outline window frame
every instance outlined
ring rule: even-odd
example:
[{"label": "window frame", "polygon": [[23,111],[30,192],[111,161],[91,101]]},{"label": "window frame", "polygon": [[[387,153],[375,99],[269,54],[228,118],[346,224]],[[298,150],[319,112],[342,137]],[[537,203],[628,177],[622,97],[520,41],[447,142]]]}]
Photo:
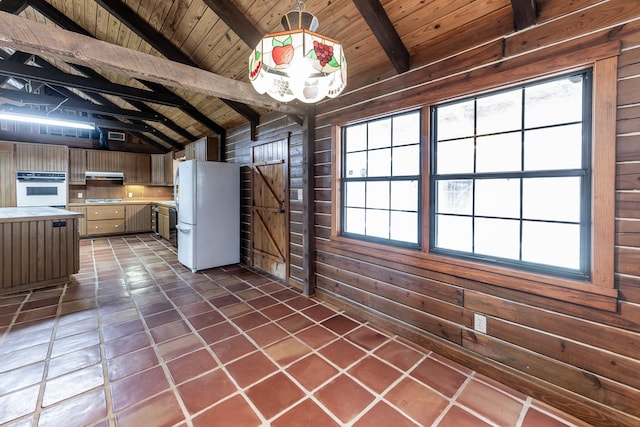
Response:
[{"label": "window frame", "polygon": [[[429,201],[430,197],[429,180],[422,179],[422,250],[410,250],[340,236],[341,212],[341,127],[362,120],[367,111],[342,116],[344,121],[331,126],[332,152],[332,183],[331,230],[326,243],[334,250],[404,271],[416,273],[421,270],[428,270],[437,275],[444,274],[470,284],[487,285],[577,305],[615,312],[618,304],[618,293],[615,287],[614,259],[615,253],[615,212],[617,69],[620,43],[610,42],[575,51],[558,61],[555,57],[537,62],[535,68],[527,63],[521,63],[475,79],[453,77],[437,85],[431,91],[423,90],[415,97],[406,98],[396,104],[396,111],[405,111],[417,106],[423,108],[422,142],[429,141],[430,129],[429,109],[432,105],[539,79],[543,79],[588,68],[593,68],[592,137],[592,153],[591,276],[590,281],[575,280],[454,258],[429,252],[426,242],[430,241]],[[429,176],[430,152],[422,147],[422,176]],[[369,116],[380,116],[382,106],[378,105]],[[387,107],[389,115],[395,110]]]},{"label": "window frame", "polygon": [[[422,192],[423,184],[423,163],[419,158],[418,175],[393,175],[393,170],[389,176],[369,176],[362,178],[349,178],[344,176],[347,152],[341,143],[340,182],[340,188],[344,188],[347,182],[361,182],[365,183],[386,181],[390,183],[417,180],[418,184],[417,205],[417,214],[416,243],[396,240],[389,238],[378,237],[344,231],[346,211],[346,195],[344,190],[341,194],[340,203],[341,218],[340,223],[340,234],[346,238],[396,247],[418,250],[422,249],[422,216],[423,196]],[[424,113],[423,109],[411,109],[357,122],[341,127],[341,141],[345,141],[348,127],[363,125],[368,125],[377,121],[389,119],[392,123],[390,131],[392,140],[390,145],[391,153],[391,164],[393,168],[393,149],[417,145],[421,159],[424,148],[422,126],[424,121],[422,117]],[[417,144],[393,145],[393,123],[395,118],[415,113],[419,115],[420,122],[418,126],[419,140]],[[382,148],[367,148],[361,152],[368,153]],[[392,212],[390,207],[387,211]],[[369,208],[364,207],[365,211]]]},{"label": "window frame", "polygon": [[[524,94],[528,87],[582,75],[582,95],[581,130],[582,145],[580,156],[581,167],[572,169],[534,170],[494,171],[477,171],[439,174],[434,172],[438,154],[437,126],[432,126],[428,141],[429,151],[432,155],[431,160],[429,178],[431,198],[428,213],[431,226],[429,232],[429,252],[457,258],[520,270],[586,281],[590,280],[591,268],[591,223],[592,199],[591,178],[593,163],[591,157],[593,142],[592,134],[593,72],[590,68],[545,78],[525,81],[512,86],[437,104],[430,107],[430,123],[437,123],[438,110],[459,102],[473,102],[476,107],[479,100],[487,96],[492,96],[516,90],[520,93],[523,108],[521,112],[521,128],[497,133],[501,134],[519,134],[521,143],[524,144],[523,134],[528,130],[524,127],[524,116],[526,112],[526,105],[524,101]],[[529,262],[519,259],[505,259],[491,255],[439,247],[436,246],[437,231],[436,222],[437,183],[441,181],[461,180],[480,181],[484,179],[494,179],[507,178],[520,180],[521,192],[524,179],[574,177],[580,178],[581,186],[580,194],[581,204],[579,230],[581,244],[579,253],[581,268],[571,269]],[[464,216],[472,218],[472,222],[483,215],[478,215],[474,211]],[[476,134],[474,126],[474,134],[462,139],[475,139],[485,136]],[[509,218],[522,224],[525,220],[520,212],[520,217]],[[559,126],[555,124],[548,126],[534,128],[539,129]],[[475,192],[472,192],[472,200],[476,200]],[[519,242],[522,246],[522,229]],[[459,217],[461,214],[451,214]],[[542,220],[540,222],[555,222]],[[520,161],[527,161],[524,157]]]}]

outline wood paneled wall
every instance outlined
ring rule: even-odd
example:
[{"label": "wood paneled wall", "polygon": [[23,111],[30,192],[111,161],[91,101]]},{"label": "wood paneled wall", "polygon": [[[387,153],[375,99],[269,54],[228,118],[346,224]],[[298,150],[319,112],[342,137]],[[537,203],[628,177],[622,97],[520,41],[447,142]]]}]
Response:
[{"label": "wood paneled wall", "polygon": [[[315,152],[315,226],[317,295],[463,364],[598,426],[621,426],[640,425],[640,223],[640,87],[640,8],[638,3],[619,0],[602,1],[556,2],[544,0],[537,2],[540,12],[537,26],[508,37],[479,45],[476,49],[427,65],[419,70],[388,79],[357,92],[347,92],[335,100],[317,106]],[[613,41],[621,42],[621,53],[618,62],[617,152],[616,200],[616,286],[620,294],[616,312],[603,311],[435,271],[405,252],[373,253],[331,240],[332,208],[332,134],[336,125],[421,105],[432,88],[446,89],[451,97],[471,92],[478,80],[499,82],[508,76],[504,69],[508,64],[494,64],[503,56],[512,57],[514,65],[525,67],[565,60],[578,50]],[[290,176],[292,193],[302,186],[301,145],[298,128],[285,118],[270,117],[259,129],[258,136],[290,129],[297,137],[292,138]],[[291,282],[301,280],[302,211],[292,197],[291,216]],[[227,159],[246,164],[250,151],[249,128],[244,126],[229,133]],[[250,228],[249,194],[243,193],[243,261],[248,259],[247,239]],[[472,320],[475,311],[487,315],[488,334],[474,333]],[[429,45],[413,55],[428,57]],[[559,20],[547,21],[545,17],[563,15]],[[250,187],[244,182],[243,191]]]},{"label": "wood paneled wall", "polygon": [[271,114],[262,117],[261,122],[256,131],[257,141],[250,141],[250,129],[246,127],[241,127],[227,133],[226,152],[226,161],[242,164],[241,171],[241,262],[252,265],[251,244],[251,182],[252,176],[251,167],[251,147],[271,141],[290,133],[289,154],[289,181],[290,201],[288,210],[289,218],[289,275],[288,282],[292,285],[301,288],[303,279],[302,236],[302,201],[298,196],[303,187],[302,168],[302,128],[288,117]]}]

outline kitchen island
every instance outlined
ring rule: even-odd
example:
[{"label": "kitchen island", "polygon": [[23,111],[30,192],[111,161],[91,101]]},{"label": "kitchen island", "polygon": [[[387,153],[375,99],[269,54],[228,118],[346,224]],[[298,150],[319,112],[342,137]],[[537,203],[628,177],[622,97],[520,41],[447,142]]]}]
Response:
[{"label": "kitchen island", "polygon": [[78,219],[82,214],[63,209],[44,207],[24,207],[20,208],[0,208],[0,295],[30,289],[46,287],[69,282],[69,276],[79,271],[79,252]]}]

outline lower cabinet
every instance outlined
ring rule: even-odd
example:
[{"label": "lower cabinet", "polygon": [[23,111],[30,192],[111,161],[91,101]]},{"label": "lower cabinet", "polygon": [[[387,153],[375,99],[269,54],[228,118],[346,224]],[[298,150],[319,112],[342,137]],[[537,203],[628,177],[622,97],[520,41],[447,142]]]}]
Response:
[{"label": "lower cabinet", "polygon": [[165,239],[170,240],[170,229],[169,212],[169,208],[165,206],[158,206],[157,224],[158,234]]},{"label": "lower cabinet", "polygon": [[81,237],[85,237],[87,234],[87,229],[86,212],[87,208],[85,207],[69,207],[68,210],[75,212],[81,213],[83,216],[78,218],[78,235]]},{"label": "lower cabinet", "polygon": [[127,233],[136,233],[153,231],[152,216],[152,206],[147,204],[143,205],[132,205],[125,205],[125,229]]},{"label": "lower cabinet", "polygon": [[109,205],[107,206],[92,206],[86,208],[87,230],[87,236],[110,234],[122,234],[126,232],[125,223],[125,205]]},{"label": "lower cabinet", "polygon": [[[78,233],[80,237],[104,235],[113,235],[129,233],[144,233],[154,231],[154,225],[155,213],[151,204],[128,204],[126,205],[106,205],[98,206],[94,205],[83,207],[69,207],[68,209],[72,211],[82,213],[84,216],[78,219]],[[167,216],[167,231],[168,229],[168,214]]]}]

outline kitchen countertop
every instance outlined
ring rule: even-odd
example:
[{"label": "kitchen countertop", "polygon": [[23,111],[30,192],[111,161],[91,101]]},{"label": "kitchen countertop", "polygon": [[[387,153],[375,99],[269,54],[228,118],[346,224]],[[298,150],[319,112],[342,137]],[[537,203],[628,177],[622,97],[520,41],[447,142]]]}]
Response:
[{"label": "kitchen countertop", "polygon": [[37,219],[60,219],[76,217],[81,217],[82,214],[64,209],[48,207],[16,207],[12,208],[0,208],[0,223],[16,222],[27,221]]},{"label": "kitchen countertop", "polygon": [[95,203],[77,202],[71,202],[67,205],[70,207],[80,207],[110,205],[121,205],[134,204],[142,205],[153,204],[159,204],[166,205],[171,207],[175,207],[175,201],[171,200],[122,200],[124,201],[112,202],[99,202]]}]

